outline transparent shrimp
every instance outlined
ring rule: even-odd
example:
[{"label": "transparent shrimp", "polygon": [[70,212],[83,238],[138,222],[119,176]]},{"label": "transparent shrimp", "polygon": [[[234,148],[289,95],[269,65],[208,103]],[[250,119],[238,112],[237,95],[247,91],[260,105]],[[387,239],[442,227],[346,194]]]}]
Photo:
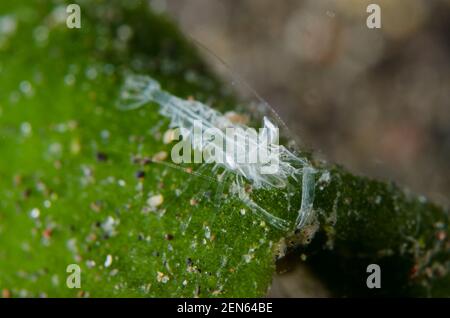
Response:
[{"label": "transparent shrimp", "polygon": [[[276,173],[263,173],[261,163],[242,163],[234,158],[226,155],[220,147],[214,148],[215,152],[219,152],[227,158],[222,162],[217,162],[213,165],[224,168],[226,174],[234,177],[230,187],[230,192],[236,196],[255,213],[277,228],[285,230],[289,229],[289,222],[275,216],[255,202],[245,190],[245,181],[249,182],[255,189],[286,188],[291,183],[290,178],[299,181],[299,177],[302,176],[302,201],[296,221],[296,229],[302,227],[309,218],[312,208],[313,193],[311,189],[314,185],[314,170],[305,158],[300,158],[283,146],[276,143],[269,142],[255,145],[258,152],[263,147],[265,152],[276,156],[278,168]],[[203,151],[207,145],[208,140],[201,140],[192,137],[198,121],[203,123],[201,132],[205,133],[207,129],[216,129],[224,140],[230,137],[225,134],[224,129],[229,128],[236,128],[247,129],[245,125],[232,123],[226,116],[204,104],[193,100],[185,100],[177,97],[162,89],[159,83],[154,79],[148,76],[131,74],[126,77],[125,83],[121,91],[121,96],[119,108],[123,110],[136,109],[152,102],[158,104],[160,114],[169,119],[171,128],[179,128],[182,139],[188,141],[193,149]],[[277,139],[277,127],[265,116],[263,121],[264,129],[260,134],[269,134],[268,139],[272,141]]]}]

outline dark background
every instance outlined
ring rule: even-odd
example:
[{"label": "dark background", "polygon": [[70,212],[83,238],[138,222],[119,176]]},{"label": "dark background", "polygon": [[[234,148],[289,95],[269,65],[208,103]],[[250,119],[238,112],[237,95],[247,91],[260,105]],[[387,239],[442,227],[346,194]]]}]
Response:
[{"label": "dark background", "polygon": [[[154,9],[173,18],[183,30],[208,47],[224,60],[279,112],[290,128],[299,136],[304,145],[313,149],[321,157],[329,161],[342,164],[355,173],[392,180],[443,205],[449,205],[450,181],[450,0],[281,0],[244,0],[236,1],[214,0],[166,1],[154,0],[149,3]],[[327,292],[310,274],[306,268],[298,267],[276,279],[271,292],[271,296],[327,296]],[[371,30],[366,27],[366,8],[371,2],[381,5],[382,29]],[[210,59],[211,64],[220,72],[221,68],[218,60]],[[223,73],[223,77],[231,82],[230,73]]]}]

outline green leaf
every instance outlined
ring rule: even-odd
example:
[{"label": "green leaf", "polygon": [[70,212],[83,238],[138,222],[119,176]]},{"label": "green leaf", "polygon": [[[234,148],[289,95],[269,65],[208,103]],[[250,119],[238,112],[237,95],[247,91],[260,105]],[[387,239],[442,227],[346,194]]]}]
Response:
[{"label": "green leaf", "polygon": [[[252,199],[278,216],[294,223],[303,198],[314,198],[312,218],[298,231],[281,231],[269,225],[251,209],[220,186],[220,180],[214,182],[191,173],[156,163],[152,158],[163,158],[170,153],[171,145],[164,142],[169,120],[159,115],[155,104],[127,112],[118,110],[119,91],[128,73],[146,74],[158,80],[165,90],[184,99],[192,97],[220,110],[235,110],[239,107],[235,100],[209,71],[194,49],[164,17],[152,14],[143,1],[79,1],[82,14],[82,29],[68,29],[65,23],[65,5],[60,1],[22,1],[0,3],[0,286],[4,296],[91,296],[162,297],[166,296],[235,297],[253,297],[265,295],[272,279],[276,256],[287,251],[307,262],[326,282],[335,295],[448,296],[450,290],[449,211],[392,184],[352,175],[341,168],[313,161],[315,172],[306,189],[300,180],[287,190],[253,190]],[[368,290],[366,284],[366,268],[372,262],[381,266],[383,280],[381,289]],[[66,281],[70,274],[65,271],[70,263],[81,266],[81,289],[67,288]],[[205,177],[216,178],[216,174],[204,169]]]},{"label": "green leaf", "polygon": [[[170,92],[186,98],[191,95],[200,100],[214,98],[216,108],[231,107],[232,98],[222,93],[218,82],[207,70],[195,52],[165,18],[150,13],[142,2],[81,2],[82,29],[67,29],[65,22],[65,6],[42,1],[18,1],[0,5],[0,16],[14,24],[14,31],[3,36],[0,51],[0,105],[1,109],[0,124],[0,286],[14,296],[159,296],[261,296],[266,293],[274,270],[273,246],[284,234],[265,224],[248,210],[244,216],[245,205],[233,198],[226,198],[219,209],[214,200],[195,201],[195,196],[202,193],[214,192],[216,185],[185,172],[137,159],[170,154],[170,146],[163,143],[162,136],[167,128],[167,121],[150,107],[131,112],[121,112],[116,105],[124,74],[128,71],[150,74],[160,80]],[[79,264],[81,268],[81,289],[69,289],[66,285],[68,264]]]}]

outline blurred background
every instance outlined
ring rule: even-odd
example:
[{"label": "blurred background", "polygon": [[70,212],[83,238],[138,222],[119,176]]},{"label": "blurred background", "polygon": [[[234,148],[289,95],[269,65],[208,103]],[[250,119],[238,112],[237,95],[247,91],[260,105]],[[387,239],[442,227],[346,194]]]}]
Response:
[{"label": "blurred background", "polygon": [[[450,0],[243,0],[237,1],[215,0],[150,0],[150,4],[156,12],[169,15],[182,29],[209,48],[225,61],[277,110],[293,132],[299,136],[303,144],[328,161],[342,164],[355,173],[394,181],[443,205],[449,205],[450,181]],[[326,290],[308,274],[307,268],[297,267],[275,279],[270,296],[327,296]],[[382,29],[367,29],[367,7],[371,2],[381,6]],[[210,59],[212,66],[221,69],[219,60]],[[230,73],[223,73],[223,77],[231,82]]]}]

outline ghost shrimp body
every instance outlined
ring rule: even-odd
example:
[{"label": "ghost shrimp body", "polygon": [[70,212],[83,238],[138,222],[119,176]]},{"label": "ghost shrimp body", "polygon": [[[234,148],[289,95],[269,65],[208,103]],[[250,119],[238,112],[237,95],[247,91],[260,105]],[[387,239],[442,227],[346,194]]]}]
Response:
[{"label": "ghost shrimp body", "polygon": [[[207,164],[209,159],[223,158],[223,160],[213,160],[213,171],[220,167],[224,169],[223,180],[231,179],[230,192],[235,195],[254,212],[267,220],[269,224],[286,231],[289,227],[289,222],[275,216],[254,202],[245,190],[245,181],[249,182],[254,189],[286,188],[291,185],[291,179],[297,181],[302,175],[302,201],[296,221],[296,229],[300,228],[309,220],[312,209],[314,178],[314,170],[306,159],[300,158],[283,146],[278,144],[278,128],[265,116],[263,120],[263,127],[259,132],[248,135],[249,127],[232,121],[221,113],[198,101],[181,99],[163,90],[157,81],[147,76],[133,75],[127,76],[121,92],[120,109],[125,110],[136,109],[146,104],[153,102],[159,105],[159,113],[170,120],[169,127],[178,129],[182,138],[189,143],[192,149],[203,152],[207,149],[215,155],[206,159]],[[221,143],[213,143],[210,138],[197,138],[196,131],[202,136],[207,136],[214,132],[215,139],[221,139]],[[265,161],[251,160],[241,160],[242,153],[247,158],[257,158],[260,153],[264,157]],[[237,156],[230,154],[230,147],[236,147],[234,152]],[[231,128],[233,133],[228,135]]]}]

